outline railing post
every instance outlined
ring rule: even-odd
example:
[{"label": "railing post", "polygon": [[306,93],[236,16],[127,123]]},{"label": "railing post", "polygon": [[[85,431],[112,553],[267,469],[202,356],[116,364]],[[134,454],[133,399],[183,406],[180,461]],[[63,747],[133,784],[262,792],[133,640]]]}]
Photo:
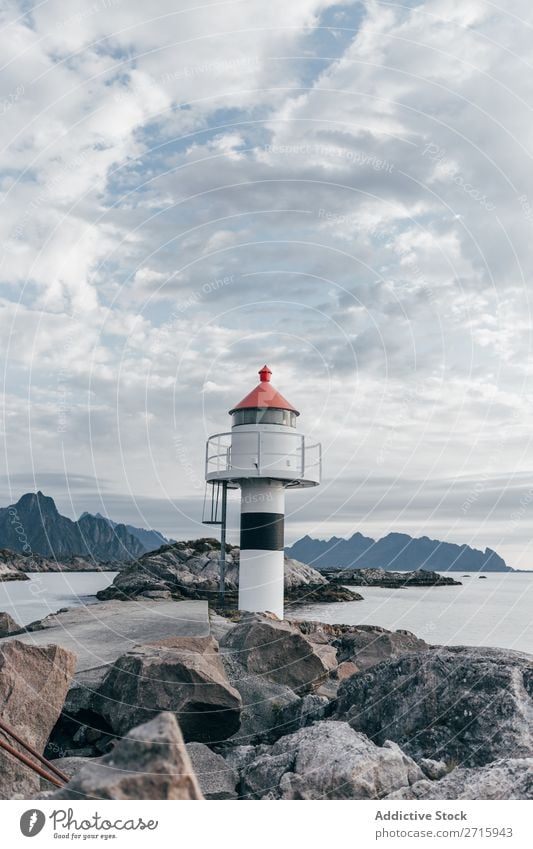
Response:
[{"label": "railing post", "polygon": [[219,599],[219,605],[223,610],[225,607],[225,581],[226,559],[226,523],[227,501],[227,481],[222,481],[221,525],[221,545],[220,562]]}]

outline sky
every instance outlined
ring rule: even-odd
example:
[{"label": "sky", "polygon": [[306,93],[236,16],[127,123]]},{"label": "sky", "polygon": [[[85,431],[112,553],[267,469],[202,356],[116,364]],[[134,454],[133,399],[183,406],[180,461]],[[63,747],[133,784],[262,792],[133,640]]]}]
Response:
[{"label": "sky", "polygon": [[[425,2],[330,2],[326,0],[226,0],[204,3],[110,0],[30,3],[16,0],[0,3],[0,319],[3,381],[1,505],[14,502],[25,492],[41,488],[72,518],[89,509],[182,539],[213,533],[201,525],[206,437],[230,427],[227,411],[257,383],[257,370],[267,362],[275,385],[301,412],[300,429],[323,444],[324,477],[321,487],[287,494],[286,538],[347,536],[357,531],[376,538],[395,531],[495,549],[515,568],[533,568],[532,346],[533,198],[533,8],[528,0],[429,0]],[[230,539],[236,539],[238,502],[231,500]]]}]

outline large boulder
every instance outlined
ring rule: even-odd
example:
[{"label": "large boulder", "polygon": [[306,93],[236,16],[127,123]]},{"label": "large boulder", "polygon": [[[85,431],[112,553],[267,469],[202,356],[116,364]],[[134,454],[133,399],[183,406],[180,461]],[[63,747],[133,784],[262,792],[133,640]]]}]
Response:
[{"label": "large boulder", "polygon": [[319,622],[302,620],[293,622],[310,641],[317,644],[328,644],[336,647],[338,665],[347,664],[339,672],[339,678],[344,678],[358,671],[363,671],[391,657],[399,657],[407,653],[424,651],[430,648],[423,640],[406,630],[391,631],[383,627],[363,625],[356,626],[340,625],[330,625]]},{"label": "large boulder", "polygon": [[[76,657],[73,653],[55,645],[40,647],[26,645],[14,639],[0,644],[0,714],[4,722],[15,730],[20,737],[41,753],[61,711],[68,688],[76,666]],[[0,748],[0,798],[30,798],[39,790],[39,776],[8,753]],[[17,749],[19,744],[12,743]]]},{"label": "large boulder", "polygon": [[219,655],[217,642],[211,637],[178,637],[166,639],[136,647],[119,658],[106,675],[99,689],[98,696],[93,702],[93,709],[108,722],[115,733],[123,734],[138,724],[151,718],[162,710],[176,713],[185,740],[214,743],[232,736],[239,728],[242,702],[239,693],[230,685]]},{"label": "large boulder", "polygon": [[16,634],[24,630],[11,616],[8,612],[0,612],[0,638]]},{"label": "large boulder", "polygon": [[478,769],[456,768],[445,777],[437,781],[424,780],[390,794],[387,798],[394,799],[424,800],[459,799],[482,800],[518,800],[533,799],[533,757],[523,759],[501,759]]},{"label": "large boulder", "polygon": [[281,739],[271,747],[260,747],[255,758],[243,766],[241,776],[241,789],[244,797],[254,799],[380,799],[395,791],[423,779],[423,774],[417,764],[392,743],[379,748],[363,734],[353,731],[347,723],[322,721]]},{"label": "large boulder", "polygon": [[221,641],[221,646],[226,654],[230,654],[249,673],[262,676],[270,680],[288,687],[299,695],[310,692],[318,687],[336,667],[336,651],[332,646],[310,642],[297,627],[286,621],[279,621],[267,615],[256,614],[244,616],[239,624],[225,635]]},{"label": "large boulder", "polygon": [[230,683],[240,693],[242,700],[241,725],[238,732],[225,743],[223,747],[274,742],[282,736],[293,732],[324,716],[326,712],[327,700],[317,695],[311,694],[299,696],[287,685],[278,683],[263,675],[251,673],[236,660],[234,656],[223,651],[221,655]]},{"label": "large boulder", "polygon": [[283,709],[291,705],[297,705],[303,700],[289,687],[271,680],[264,676],[251,673],[230,654],[225,654],[223,650],[221,657],[231,685],[240,693],[242,700],[241,724],[237,732],[227,741],[226,745],[246,745],[264,742],[273,742],[281,736],[288,732],[281,718]]},{"label": "large boulder", "polygon": [[237,772],[224,759],[221,755],[214,752],[204,744],[192,742],[186,745],[187,752],[190,758],[193,769],[205,798],[212,800],[224,800],[237,798],[236,788],[238,780]]},{"label": "large boulder", "polygon": [[89,760],[79,768],[66,786],[54,793],[47,794],[47,798],[58,800],[89,799],[154,800],[197,800],[203,797],[175,717],[169,713],[161,713],[149,722],[132,730],[117,743],[112,753],[100,759]]},{"label": "large boulder", "polygon": [[480,766],[502,757],[524,758],[533,754],[533,662],[529,656],[499,649],[460,647],[448,647],[411,654],[384,662],[340,683],[336,716],[379,743],[391,738],[416,759],[432,758],[465,766]]}]

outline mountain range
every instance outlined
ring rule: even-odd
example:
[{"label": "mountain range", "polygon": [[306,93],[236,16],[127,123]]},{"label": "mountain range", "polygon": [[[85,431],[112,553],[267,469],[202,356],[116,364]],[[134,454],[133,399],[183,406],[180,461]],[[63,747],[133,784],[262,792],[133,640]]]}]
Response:
[{"label": "mountain range", "polygon": [[347,539],[334,536],[327,540],[314,539],[307,535],[285,550],[288,556],[301,561],[317,569],[342,568],[379,568],[388,570],[405,571],[424,569],[437,571],[488,572],[502,572],[513,571],[498,554],[488,547],[484,552],[466,545],[459,545],[431,539],[427,537],[414,538],[406,534],[390,533],[377,541],[358,532]]},{"label": "mountain range", "polygon": [[119,561],[135,558],[170,542],[158,531],[148,530],[114,522],[98,514],[83,513],[77,521],[61,515],[58,511],[53,499],[40,492],[24,494],[16,504],[0,509],[0,547],[28,555],[40,555],[60,560],[74,556],[82,556],[98,561]]}]

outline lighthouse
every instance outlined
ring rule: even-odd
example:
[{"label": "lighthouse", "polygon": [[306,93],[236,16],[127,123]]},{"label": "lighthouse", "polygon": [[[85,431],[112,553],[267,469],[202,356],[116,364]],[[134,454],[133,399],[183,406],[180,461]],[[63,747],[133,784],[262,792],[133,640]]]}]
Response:
[{"label": "lighthouse", "polygon": [[266,364],[259,372],[260,383],[229,411],[232,421],[231,431],[210,436],[206,446],[206,482],[214,487],[223,488],[225,505],[225,487],[241,489],[239,593],[238,604],[240,610],[263,612],[270,611],[283,619],[284,587],[284,530],[286,490],[319,485],[321,475],[321,447],[319,443],[311,443],[297,427],[299,412],[271,383],[271,371]]}]

